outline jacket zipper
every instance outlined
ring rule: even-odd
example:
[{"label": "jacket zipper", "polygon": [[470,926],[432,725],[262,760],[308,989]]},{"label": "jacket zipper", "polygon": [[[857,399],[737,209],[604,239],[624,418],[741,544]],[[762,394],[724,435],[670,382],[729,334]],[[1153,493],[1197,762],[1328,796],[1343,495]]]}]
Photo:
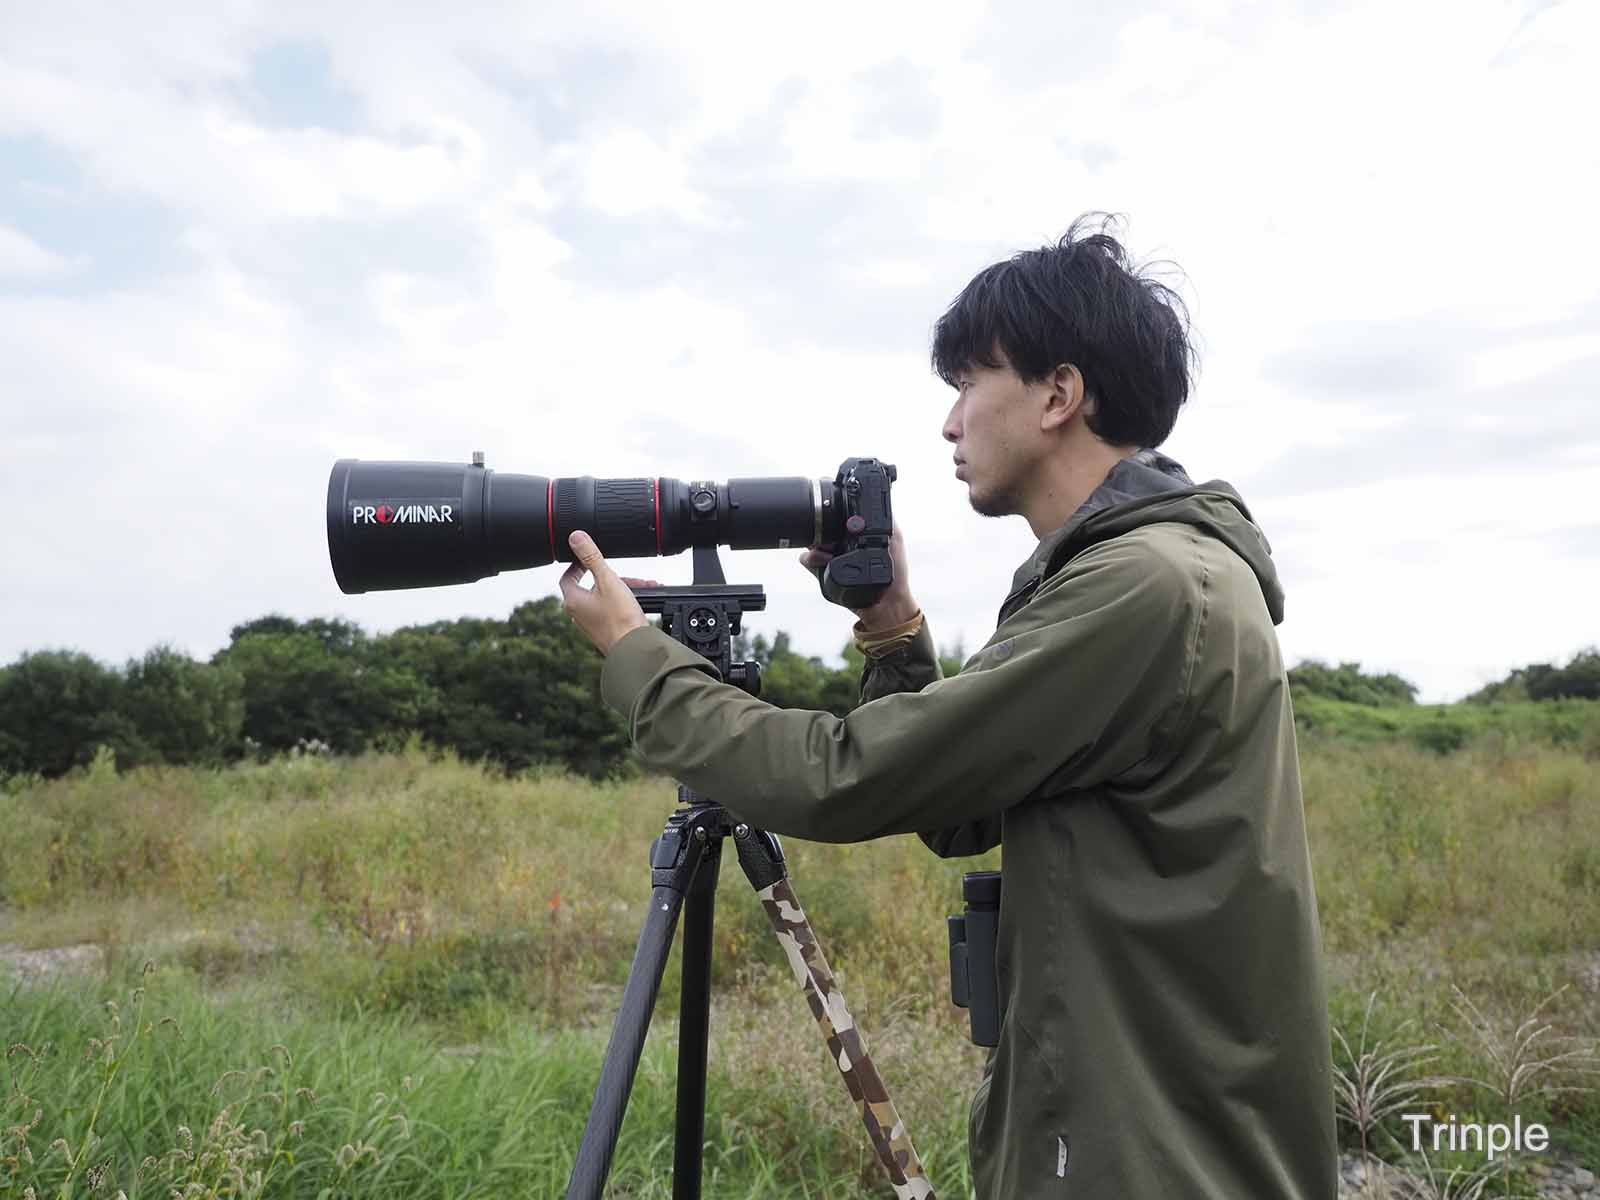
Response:
[{"label": "jacket zipper", "polygon": [[1008,596],[1002,604],[998,624],[1003,624],[1016,609],[1021,607],[1041,584],[1043,576],[1036,576]]}]

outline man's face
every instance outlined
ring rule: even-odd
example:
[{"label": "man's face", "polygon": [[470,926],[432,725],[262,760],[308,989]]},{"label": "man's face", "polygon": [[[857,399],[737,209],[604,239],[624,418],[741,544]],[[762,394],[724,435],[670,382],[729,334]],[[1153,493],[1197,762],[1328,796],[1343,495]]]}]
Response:
[{"label": "man's face", "polygon": [[954,445],[957,477],[968,482],[970,506],[982,516],[1002,516],[1024,512],[1025,492],[1048,445],[1039,425],[1047,386],[1026,384],[1009,365],[994,368],[972,365],[957,376],[958,396],[943,426],[943,436]]}]

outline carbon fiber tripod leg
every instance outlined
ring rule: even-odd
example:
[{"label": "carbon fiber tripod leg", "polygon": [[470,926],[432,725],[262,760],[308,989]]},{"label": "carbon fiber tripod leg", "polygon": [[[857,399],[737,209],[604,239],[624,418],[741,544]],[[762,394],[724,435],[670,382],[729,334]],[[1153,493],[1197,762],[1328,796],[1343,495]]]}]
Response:
[{"label": "carbon fiber tripod leg", "polygon": [[682,906],[704,858],[709,836],[699,836],[706,813],[678,811],[652,849],[653,891],[607,1049],[589,1115],[566,1193],[568,1200],[601,1200]]},{"label": "carbon fiber tripod leg", "polygon": [[674,1200],[700,1200],[702,1180],[714,920],[722,841],[720,836],[709,838],[687,897],[683,925],[673,1190]]},{"label": "carbon fiber tripod leg", "polygon": [[790,883],[778,839],[769,834],[740,823],[733,832],[741,866],[755,888],[794,973],[860,1114],[875,1152],[899,1200],[932,1200],[936,1196],[897,1110],[887,1092]]}]

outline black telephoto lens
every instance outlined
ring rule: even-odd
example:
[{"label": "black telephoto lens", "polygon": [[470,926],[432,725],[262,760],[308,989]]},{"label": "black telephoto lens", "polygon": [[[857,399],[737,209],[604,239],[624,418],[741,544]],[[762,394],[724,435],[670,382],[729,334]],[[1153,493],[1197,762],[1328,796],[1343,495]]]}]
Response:
[{"label": "black telephoto lens", "polygon": [[335,580],[345,594],[468,583],[505,571],[573,561],[567,535],[582,528],[609,559],[677,554],[695,545],[727,545],[734,549],[831,546],[843,537],[842,501],[835,480],[784,477],[685,482],[672,478],[546,477],[495,472],[476,457],[472,464],[338,460],[331,471],[327,501],[327,536]]}]

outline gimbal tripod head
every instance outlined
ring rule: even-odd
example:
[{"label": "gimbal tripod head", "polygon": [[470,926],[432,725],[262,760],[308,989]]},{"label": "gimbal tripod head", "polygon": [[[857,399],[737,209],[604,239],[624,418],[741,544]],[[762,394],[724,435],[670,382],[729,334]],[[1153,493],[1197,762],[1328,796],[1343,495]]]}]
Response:
[{"label": "gimbal tripod head", "polygon": [[740,632],[743,613],[765,610],[766,600],[762,585],[727,585],[715,544],[693,546],[694,582],[690,586],[643,587],[632,589],[644,612],[661,614],[661,629],[711,662],[723,681],[739,687],[754,696],[760,695],[760,664],[754,661],[732,662],[732,637]]}]

